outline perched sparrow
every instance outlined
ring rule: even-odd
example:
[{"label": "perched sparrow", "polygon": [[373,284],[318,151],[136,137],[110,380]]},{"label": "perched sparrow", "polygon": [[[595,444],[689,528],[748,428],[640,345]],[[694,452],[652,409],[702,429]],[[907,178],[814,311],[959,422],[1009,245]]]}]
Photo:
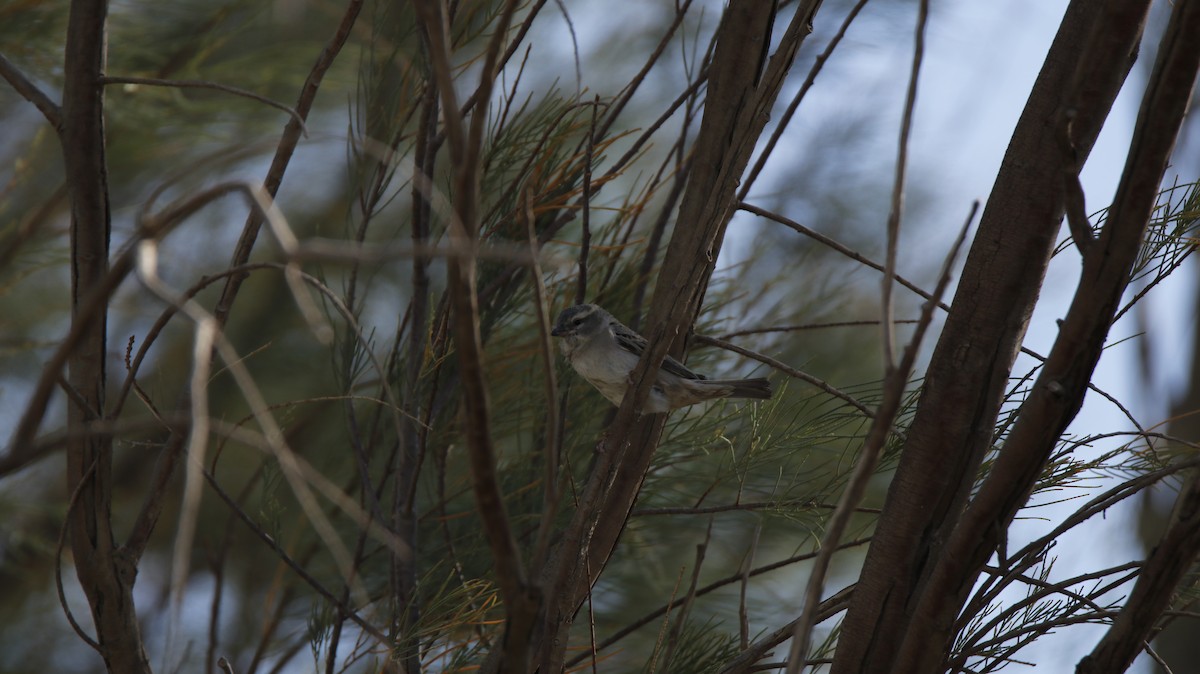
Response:
[{"label": "perched sparrow", "polygon": [[[551,334],[562,339],[560,346],[565,357],[574,369],[612,403],[619,406],[630,383],[629,377],[647,346],[647,340],[622,324],[596,304],[581,304],[566,309],[559,316]],[[642,411],[648,413],[661,413],[707,400],[728,397],[769,399],[772,394],[769,381],[764,378],[733,380],[709,380],[668,356],[664,360]]]}]

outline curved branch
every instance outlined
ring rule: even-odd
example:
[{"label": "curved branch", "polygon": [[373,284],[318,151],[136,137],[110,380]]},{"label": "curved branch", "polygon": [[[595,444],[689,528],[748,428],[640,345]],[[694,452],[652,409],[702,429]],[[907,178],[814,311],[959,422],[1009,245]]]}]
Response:
[{"label": "curved branch", "polygon": [[154,86],[172,88],[194,88],[215,90],[254,100],[287,113],[298,126],[306,138],[308,133],[304,118],[296,109],[245,89],[204,80],[181,80],[128,76],[105,76],[100,79],[102,84],[128,84]]}]

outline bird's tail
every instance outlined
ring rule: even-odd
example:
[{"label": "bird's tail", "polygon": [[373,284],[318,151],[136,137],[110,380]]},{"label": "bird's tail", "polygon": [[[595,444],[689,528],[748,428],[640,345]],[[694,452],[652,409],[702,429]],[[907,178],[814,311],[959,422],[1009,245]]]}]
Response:
[{"label": "bird's tail", "polygon": [[771,399],[773,392],[769,380],[765,378],[754,378],[750,379],[730,380],[706,380],[708,384],[729,386],[732,390],[728,397],[759,399]]}]

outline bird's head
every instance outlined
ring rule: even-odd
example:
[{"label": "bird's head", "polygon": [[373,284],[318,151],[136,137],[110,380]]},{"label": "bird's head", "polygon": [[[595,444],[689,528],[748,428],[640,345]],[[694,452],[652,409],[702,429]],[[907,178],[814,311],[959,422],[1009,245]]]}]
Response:
[{"label": "bird's head", "polygon": [[568,308],[561,312],[551,333],[552,336],[573,339],[586,339],[598,334],[605,329],[611,318],[605,311],[595,304],[580,304]]}]

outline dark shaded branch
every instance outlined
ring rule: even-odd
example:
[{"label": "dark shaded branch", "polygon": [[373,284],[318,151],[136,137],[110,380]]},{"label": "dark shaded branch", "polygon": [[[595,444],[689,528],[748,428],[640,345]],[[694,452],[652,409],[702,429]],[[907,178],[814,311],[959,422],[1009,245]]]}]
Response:
[{"label": "dark shaded branch", "polygon": [[35,106],[57,132],[62,133],[62,109],[21,72],[19,68],[0,53],[0,74],[12,87],[19,94]]},{"label": "dark shaded branch", "polygon": [[[275,198],[303,131],[303,122],[308,116],[325,75],[344,46],[362,8],[363,0],[349,0],[340,22],[310,70],[294,108],[297,116],[291,118],[283,131],[271,165],[263,182],[265,188],[271,199]],[[246,263],[253,249],[258,233],[265,221],[258,213],[252,211],[248,216],[229,266],[236,267]],[[236,275],[229,278],[217,303],[214,314],[221,325],[225,323],[244,278]]]},{"label": "dark shaded branch", "polygon": [[[1200,69],[1200,43],[1194,37],[1200,33],[1200,1],[1180,0],[1175,5],[1141,111],[1118,200],[1109,214],[1128,218],[1131,230],[1147,205],[1145,193],[1152,182],[1156,186],[1168,159]],[[1169,527],[1147,560],[1128,600],[1100,642],[1079,664],[1076,671],[1082,674],[1121,671],[1128,668],[1144,644],[1150,639],[1157,620],[1168,607],[1181,581],[1192,567],[1200,551],[1200,472],[1192,470],[1185,488],[1178,497]]]},{"label": "dark shaded branch", "polygon": [[[106,0],[73,0],[70,9],[66,40],[61,135],[67,188],[71,212],[72,333],[77,334],[78,344],[66,357],[68,383],[84,400],[67,405],[68,430],[79,430],[102,414],[106,405],[107,295],[96,296],[91,290],[108,279],[111,226],[107,174],[103,90],[98,81],[105,67]],[[91,608],[99,649],[109,672],[128,674],[150,674],[132,594],[138,567],[116,543],[112,527],[112,436],[88,435],[71,439],[67,447],[67,487],[78,494],[78,505],[68,517],[68,527],[77,575]]]},{"label": "dark shaded branch", "polygon": [[[910,627],[899,656],[902,672],[929,672],[941,666],[945,645],[953,639],[952,626],[981,568],[1004,540],[1006,530],[1032,490],[1062,433],[1078,412],[1142,242],[1185,109],[1200,60],[1200,43],[1185,47],[1173,46],[1175,60],[1159,61],[1143,102],[1124,173],[1102,232],[1085,253],[1080,283],[1053,347],[1016,420],[992,469],[933,565],[920,599],[914,604]],[[1128,65],[1126,54],[1136,46],[1148,7],[1140,0],[1106,3],[1082,53],[1081,70],[1109,88],[1119,83]],[[1089,89],[1068,97],[1070,103],[1090,97]],[[1126,40],[1113,54],[1115,36]],[[1080,115],[1095,114],[1081,109]]]},{"label": "dark shaded branch", "polygon": [[[923,390],[877,529],[839,639],[833,674],[902,669],[910,663],[897,660],[903,640],[919,631],[929,636],[932,624],[951,624],[957,614],[914,618],[911,612],[920,597],[933,592],[925,581],[939,560],[953,559],[939,548],[954,532],[986,451],[990,448],[1006,386],[1053,251],[1063,211],[1062,154],[1053,121],[1063,108],[1077,109],[1071,142],[1084,160],[1132,62],[1140,31],[1139,18],[1106,19],[1102,13],[1114,3],[1101,6],[1089,0],[1072,0],[1012,137],[966,261],[952,307],[927,370]],[[1092,32],[1102,28],[1119,35],[1119,46],[1108,45],[1094,53],[1084,49]],[[947,651],[945,642],[927,637],[921,648],[940,660]],[[1087,78],[1075,74],[1090,58]],[[1138,0],[1143,14],[1148,0]]]},{"label": "dark shaded branch", "polygon": [[[495,565],[495,575],[504,603],[506,622],[503,651],[491,654],[501,672],[529,672],[530,636],[538,609],[537,592],[530,586],[507,512],[497,473],[496,452],[492,434],[480,321],[477,269],[475,257],[449,261],[447,297],[451,308],[451,329],[458,363],[469,465],[476,507]],[[453,201],[454,211],[448,227],[450,241],[456,246],[477,247],[480,227],[480,188],[483,133],[488,116],[483,104],[473,111],[468,124],[462,114],[445,114],[444,121],[454,179]],[[454,85],[448,29],[442,6],[426,0],[416,4],[429,43],[430,63],[444,111],[459,111]],[[510,0],[504,6],[487,50],[475,98],[482,103],[489,101],[503,42],[518,2]]]},{"label": "dark shaded branch", "polygon": [[579,506],[546,573],[545,595],[547,600],[538,664],[547,672],[562,669],[567,633],[574,615],[607,563],[642,483],[647,466],[662,433],[664,416],[638,417],[636,411],[647,396],[661,362],[668,352],[680,357],[687,348],[683,337],[693,324],[734,209],[736,187],[766,123],[768,114],[820,1],[810,0],[799,4],[774,56],[764,65],[775,14],[773,3],[739,2],[728,5],[719,27],[709,75],[708,95],[679,217],[666,253],[651,305],[647,334],[650,344],[630,378],[631,384],[604,441],[591,476],[581,495]]}]

